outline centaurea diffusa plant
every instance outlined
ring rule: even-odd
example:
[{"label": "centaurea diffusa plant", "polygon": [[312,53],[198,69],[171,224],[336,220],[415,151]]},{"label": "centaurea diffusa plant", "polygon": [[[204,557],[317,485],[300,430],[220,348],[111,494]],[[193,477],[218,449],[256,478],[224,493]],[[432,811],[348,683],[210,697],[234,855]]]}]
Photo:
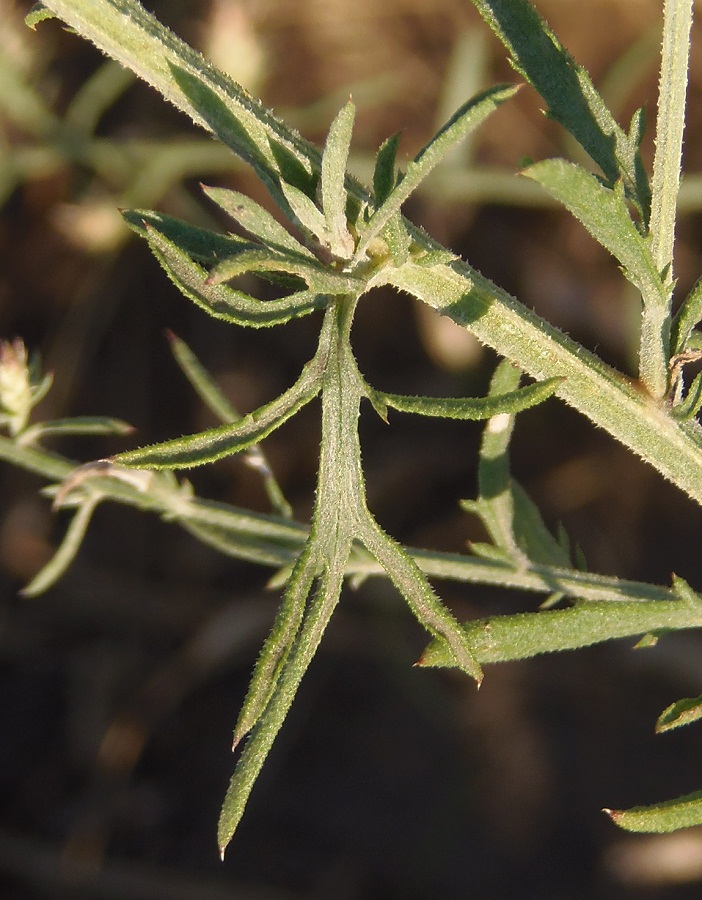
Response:
[{"label": "centaurea diffusa plant", "polygon": [[[238,825],[250,792],[350,575],[387,574],[432,637],[421,664],[458,667],[480,683],[482,664],[575,648],[611,638],[702,626],[702,599],[679,577],[670,590],[596,576],[574,562],[566,539],[550,535],[534,505],[510,476],[508,450],[515,414],[555,394],[605,429],[698,502],[702,502],[702,439],[695,417],[702,403],[702,376],[685,389],[683,369],[698,353],[702,290],[697,285],[672,316],[673,250],[692,0],[667,0],[665,7],[656,157],[650,186],[639,152],[646,121],[639,110],[625,130],[613,118],[586,72],[573,61],[527,0],[473,0],[484,18],[506,47],[515,68],[544,98],[549,115],[566,128],[593,160],[596,172],[562,159],[538,161],[523,172],[569,209],[620,264],[624,277],[642,296],[638,384],[631,381],[530,311],[403,218],[401,205],[450,151],[516,91],[515,85],[495,86],[468,100],[401,173],[397,167],[398,136],[390,137],[378,150],[371,190],[346,174],[355,111],[350,100],[334,118],[322,154],[164,28],[134,0],[49,0],[28,17],[31,25],[54,14],[149,82],[254,168],[292,228],[284,227],[250,197],[220,188],[204,188],[206,196],[235,220],[249,238],[215,234],[154,211],[126,210],[125,219],[146,241],[173,283],[205,312],[238,326],[271,327],[314,312],[322,318],[317,349],[294,384],[279,397],[241,418],[231,410],[185,346],[173,347],[192,383],[224,423],[216,429],[127,452],[73,471],[40,448],[41,425],[26,426],[28,412],[5,413],[11,436],[0,440],[0,455],[64,483],[54,492],[57,504],[78,509],[60,550],[27,591],[35,594],[58,576],[76,552],[95,505],[106,497],[166,514],[205,541],[235,555],[277,566],[286,574],[286,589],[274,626],[260,654],[234,733],[234,746],[247,736],[222,811],[218,841],[222,854]],[[366,408],[386,419],[391,410],[433,417],[488,420],[481,449],[479,497],[464,506],[482,519],[493,543],[471,546],[472,554],[458,557],[403,548],[380,528],[367,506],[358,435],[358,418]],[[406,291],[469,330],[510,360],[498,366],[487,398],[441,399],[387,393],[369,384],[357,367],[350,338],[354,313],[368,290],[387,284]],[[264,457],[257,457],[280,516],[277,523],[202,502],[171,474],[239,452],[260,453],[259,442],[317,396],[322,404],[322,432],[314,510],[307,531],[290,521]],[[457,624],[426,580],[431,574],[548,592],[550,607],[567,597],[569,606]],[[626,829],[646,831],[668,830],[702,822],[702,800],[692,794],[672,803],[611,814]],[[229,284],[251,272],[284,288],[284,297],[263,302]],[[700,698],[677,703],[661,714],[659,731],[702,717]],[[98,427],[119,431],[124,425],[104,420]],[[536,382],[519,387],[522,371]]]}]

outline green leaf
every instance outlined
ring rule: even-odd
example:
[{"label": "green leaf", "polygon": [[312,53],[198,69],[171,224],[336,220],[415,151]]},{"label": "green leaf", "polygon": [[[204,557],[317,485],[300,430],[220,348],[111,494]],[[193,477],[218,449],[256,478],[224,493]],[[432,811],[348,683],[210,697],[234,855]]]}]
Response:
[{"label": "green leaf", "polygon": [[222,235],[190,224],[184,221],[156,211],[136,209],[122,211],[122,215],[129,228],[140,236],[148,240],[149,234],[159,233],[183,253],[199,262],[211,265],[244,249],[251,249],[254,245],[250,241],[239,237]]},{"label": "green leaf", "polygon": [[153,252],[172,281],[181,292],[212,316],[241,326],[262,327],[277,325],[306,314],[325,305],[327,299],[315,291],[300,291],[279,300],[261,301],[226,286],[208,283],[209,274],[177,246],[152,226],[146,230],[146,238]]},{"label": "green leaf", "polygon": [[479,12],[510,53],[513,65],[539,93],[546,102],[548,115],[566,128],[600,167],[611,185],[624,178],[628,196],[635,202],[641,214],[643,223],[647,226],[650,213],[650,190],[639,152],[640,120],[630,135],[625,133],[612,116],[585,70],[575,62],[546,23],[527,0],[472,0]]},{"label": "green leaf", "polygon": [[313,254],[290,234],[270,213],[249,197],[233,190],[202,185],[204,194],[215,203],[236,221],[240,226],[266,246],[284,253],[297,254],[314,259]]},{"label": "green leaf", "polygon": [[338,557],[329,561],[329,565],[319,578],[317,588],[303,620],[297,638],[288,653],[276,684],[276,689],[257,721],[240,757],[225,797],[218,828],[218,843],[222,857],[241,819],[251,791],[292,703],[338,601],[343,581],[343,571],[339,570],[338,561],[348,555],[349,545],[338,546]]},{"label": "green leaf", "polygon": [[606,187],[593,175],[581,167],[561,159],[551,159],[537,163],[524,170],[523,174],[541,184],[546,191],[566,206],[570,212],[578,218],[592,236],[620,262],[628,280],[640,290],[645,304],[660,305],[666,302],[667,292],[657,269],[647,241],[641,235],[630,217],[623,191],[616,187],[612,190]]},{"label": "green leaf", "polygon": [[604,810],[619,827],[627,831],[639,833],[666,833],[702,824],[702,791],[698,791],[676,799],[648,806],[633,807],[627,810]]},{"label": "green leaf", "polygon": [[[512,563],[521,567],[527,562],[563,566],[568,566],[570,561],[546,526],[536,506],[512,477],[510,470],[509,447],[516,415],[499,414],[488,421],[484,430],[480,449],[478,475],[479,498],[475,501],[463,500],[460,506],[480,517],[494,543]],[[507,360],[503,360],[496,369],[491,380],[489,396],[496,397],[518,388],[522,373]],[[475,544],[470,549],[475,553]]]},{"label": "green leaf", "polygon": [[396,167],[396,157],[401,134],[397,133],[385,140],[379,149],[376,158],[373,179],[374,203],[376,210],[386,201],[397,184]]},{"label": "green leaf", "polygon": [[308,284],[310,289],[320,294],[338,295],[358,292],[362,284],[355,278],[337,272],[314,261],[297,256],[278,254],[266,249],[243,250],[214,266],[206,280],[207,285],[217,285],[250,272],[263,273],[281,273],[300,277]]},{"label": "green leaf", "polygon": [[[198,395],[213,413],[224,423],[232,423],[240,420],[241,416],[230,404],[213,379],[186,343],[169,331],[168,336],[174,357],[179,366]],[[273,509],[286,518],[292,517],[292,509],[286,499],[260,447],[254,445],[247,450],[244,459],[249,466],[257,470],[263,479],[265,489]]]},{"label": "green leaf", "polygon": [[37,24],[48,19],[55,18],[55,13],[45,7],[43,3],[37,2],[32,7],[29,12],[25,17],[25,24],[33,30],[36,30]]},{"label": "green leaf", "polygon": [[702,406],[702,373],[699,373],[694,379],[687,392],[684,399],[679,403],[672,407],[672,412],[675,417],[682,421],[687,421],[695,417]]},{"label": "green leaf", "polygon": [[702,319],[702,277],[695,284],[681,305],[673,320],[671,332],[671,347],[674,355],[682,352],[687,348],[688,342],[695,327]]},{"label": "green leaf", "polygon": [[85,416],[43,421],[27,428],[20,437],[20,442],[26,444],[41,440],[44,436],[59,435],[124,435],[133,432],[133,427],[124,421],[107,417],[91,417]]},{"label": "green leaf", "polygon": [[656,733],[662,733],[691,723],[697,721],[702,718],[702,695],[694,698],[684,698],[672,704],[663,711],[656,722]]},{"label": "green leaf", "polygon": [[469,638],[450,612],[435,593],[416,563],[395,541],[380,528],[371,515],[367,514],[359,524],[358,538],[383,567],[392,582],[405,599],[419,623],[435,637],[435,641],[452,665],[456,666],[475,680],[480,685],[483,675]]},{"label": "green leaf", "polygon": [[355,116],[355,106],[350,100],[341,110],[331,125],[322,157],[321,174],[321,200],[327,227],[328,247],[331,253],[339,259],[350,260],[354,250],[354,240],[348,229],[346,212],[347,196],[345,185],[346,172]]},{"label": "green leaf", "polygon": [[[617,638],[630,637],[664,629],[698,628],[702,626],[702,609],[685,601],[673,600],[669,601],[612,602],[608,601],[583,601],[568,609],[521,613],[473,620],[464,626],[469,647],[480,664],[529,658],[539,654],[574,649]],[[432,642],[424,652],[420,665],[444,667],[455,665],[442,643]]]},{"label": "green leaf", "polygon": [[225,425],[197,434],[175,439],[119,454],[112,459],[115,464],[137,468],[156,469],[177,469],[193,467],[217,460],[246,449],[264,438],[282,424],[313,398],[320,390],[319,370],[313,361],[307,364],[296,384],[273,401],[244,416],[236,423]]},{"label": "green leaf", "polygon": [[553,378],[496,396],[473,398],[435,398],[384,393],[379,391],[376,392],[384,404],[399,411],[434,417],[469,420],[477,420],[489,418],[502,414],[516,413],[542,402],[556,392],[561,382],[560,378]]},{"label": "green leaf", "polygon": [[401,214],[399,212],[392,216],[382,231],[381,235],[387,246],[394,264],[396,267],[402,265],[408,261],[410,257],[410,249],[412,245],[412,238],[404,224]]},{"label": "green leaf", "polygon": [[400,211],[402,205],[410,195],[449,152],[466,136],[477,127],[502,103],[513,96],[519,88],[514,85],[497,85],[477,95],[462,106],[446,124],[417,155],[413,161],[409,163],[406,173],[382,204],[374,211],[365,227],[361,229],[361,240],[356,250],[355,259],[361,259],[372,240],[380,234],[393,215]]},{"label": "green leaf", "polygon": [[237,422],[241,417],[228,401],[211,376],[185,342],[170,331],[167,334],[173,355],[191,385],[208,408],[224,423]]},{"label": "green leaf", "polygon": [[284,198],[284,207],[292,219],[302,230],[316,241],[321,247],[326,247],[327,239],[327,224],[324,216],[315,203],[306,193],[291,184],[282,183],[281,188]]},{"label": "green leaf", "polygon": [[533,563],[549,565],[567,568],[572,564],[567,548],[560,541],[556,539],[546,525],[537,506],[526,493],[520,484],[512,480],[512,490],[514,510],[514,530],[516,542],[524,551],[529,560]]},{"label": "green leaf", "polygon": [[306,602],[313,584],[317,562],[312,551],[312,544],[308,542],[303,552],[299,557],[289,578],[284,596],[271,631],[262,648],[252,675],[251,682],[234,730],[233,739],[233,750],[261,718],[273,694],[283,666],[294,643],[304,616]]},{"label": "green leaf", "polygon": [[93,494],[84,501],[73,516],[60,545],[53,557],[27,585],[20,592],[22,596],[32,598],[44,592],[56,582],[64,573],[73,561],[79,549],[95,508],[102,497],[102,494]]},{"label": "green leaf", "polygon": [[186,517],[178,518],[178,523],[183,530],[193,535],[196,539],[213,548],[224,555],[260,565],[276,567],[293,563],[297,552],[292,551],[282,545],[277,545],[264,538],[258,538],[243,530],[237,531],[203,523]]}]

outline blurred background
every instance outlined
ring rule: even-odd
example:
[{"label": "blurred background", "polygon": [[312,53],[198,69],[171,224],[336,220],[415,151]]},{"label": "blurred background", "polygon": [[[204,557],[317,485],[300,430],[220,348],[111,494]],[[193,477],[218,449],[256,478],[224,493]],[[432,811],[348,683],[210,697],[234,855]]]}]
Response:
[{"label": "blurred background", "polygon": [[[67,519],[53,514],[37,477],[3,463],[0,468],[0,895],[4,898],[136,898],[140,900],[457,900],[469,897],[530,900],[699,898],[702,880],[702,831],[649,839],[619,833],[600,810],[668,798],[700,787],[700,728],[654,737],[654,720],[671,701],[702,692],[701,640],[694,634],[672,636],[644,652],[622,641],[578,653],[489,668],[481,692],[458,674],[415,669],[426,636],[382,579],[346,593],[254,792],[240,830],[221,865],[215,845],[216,818],[233,766],[229,736],[279,596],[265,587],[270,571],[220,556],[168,523],[115,505],[99,507],[74,566],[51,591],[29,602],[16,594],[52,555]],[[168,328],[188,342],[238,410],[252,410],[290,385],[316,345],[317,317],[265,332],[244,331],[210,319],[179,295],[115,210],[125,207],[155,208],[208,227],[228,228],[199,192],[199,182],[229,186],[268,202],[254,176],[147,88],[104,61],[92,46],[49,21],[32,33],[22,23],[31,3],[0,1],[0,338],[22,337],[54,374],[54,386],[36,416],[110,415],[136,427],[134,438],[56,440],[54,449],[79,462],[216,424],[177,369],[164,334]],[[351,168],[366,181],[381,140],[401,130],[401,159],[410,158],[470,93],[515,75],[468,0],[152,0],[149,9],[318,144],[350,93],[358,108]],[[541,112],[537,96],[528,88],[499,111],[407,204],[406,213],[440,241],[610,363],[633,375],[638,310],[614,263],[566,213],[549,205],[536,186],[514,176],[526,160],[580,152]],[[577,414],[551,401],[519,417],[513,445],[514,471],[553,527],[562,522],[594,571],[668,585],[673,571],[702,588],[701,510]],[[389,426],[368,415],[362,433],[370,505],[384,527],[404,543],[455,552],[485,535],[457,502],[475,495],[480,424],[435,422],[396,415]],[[378,388],[409,393],[468,395],[484,393],[497,359],[464,332],[405,297],[377,292],[362,302],[352,336],[362,371]],[[590,0],[540,0],[537,6],[625,123],[642,103],[650,114],[645,159],[652,162],[661,0]],[[685,187],[676,261],[681,296],[700,274],[702,140],[702,31],[694,29]],[[265,450],[299,521],[307,521],[313,500],[319,412],[313,405],[266,441]],[[235,458],[191,474],[198,494],[267,512],[258,475]],[[444,583],[438,589],[460,619],[536,608],[538,596]]]}]

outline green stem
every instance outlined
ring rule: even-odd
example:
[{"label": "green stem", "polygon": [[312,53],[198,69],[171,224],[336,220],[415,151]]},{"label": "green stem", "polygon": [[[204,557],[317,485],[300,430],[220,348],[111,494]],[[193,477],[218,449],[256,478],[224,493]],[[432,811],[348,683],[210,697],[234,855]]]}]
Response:
[{"label": "green stem", "polygon": [[[309,532],[304,525],[278,517],[256,513],[214,501],[192,498],[184,502],[177,484],[167,482],[162,476],[143,491],[110,477],[99,478],[99,489],[104,499],[158,514],[173,521],[219,551],[240,559],[247,559],[275,567],[288,566],[300,554]],[[640,599],[660,600],[671,599],[669,588],[553,566],[531,564],[527,567],[517,569],[505,561],[487,560],[466,555],[407,548],[408,552],[426,575],[459,582],[500,586],[544,593],[561,592],[568,596],[592,600],[614,601]],[[4,436],[0,436],[0,459],[52,481],[61,481],[76,469],[76,463],[37,447],[24,447]],[[352,552],[344,573],[350,577],[377,577],[387,574],[379,562],[364,553]]]},{"label": "green stem", "polygon": [[665,271],[665,282],[668,289],[663,303],[643,303],[639,359],[639,371],[641,379],[653,396],[662,398],[667,391],[672,291],[674,281],[673,260],[677,203],[680,180],[692,16],[693,0],[665,0],[663,37],[656,136],[656,150],[653,169],[651,217],[650,222],[651,249],[659,272]]},{"label": "green stem", "polygon": [[413,263],[380,271],[376,282],[390,284],[420,299],[470,330],[482,341],[496,350],[538,380],[560,376],[563,380],[556,394],[636,453],[698,502],[702,504],[702,432],[696,423],[678,424],[663,404],[522,305],[504,291],[461,261],[428,267]]},{"label": "green stem", "polygon": [[[692,422],[682,426],[671,419],[663,405],[652,401],[617,373],[463,263],[451,266],[403,267],[391,271],[384,280],[416,296],[445,313],[534,377],[566,376],[558,395],[613,435],[695,499],[702,504],[702,456],[698,428]],[[133,0],[47,0],[45,5],[114,58],[128,66],[206,128],[213,131],[256,168],[277,198],[281,193],[271,174],[279,169],[270,147],[289,155],[302,172],[320,173],[320,153],[162,26]],[[648,341],[655,345],[655,372],[644,381],[654,398],[663,396],[659,385],[665,368],[661,347],[665,316],[647,325]],[[410,223],[406,224],[418,248],[433,251],[440,247]],[[349,177],[345,186],[358,201],[369,202],[368,190]],[[677,0],[677,4],[690,4],[691,0]]]},{"label": "green stem", "polygon": [[656,133],[656,149],[653,168],[652,191],[652,205],[650,227],[653,256],[660,270],[670,265],[668,283],[673,281],[672,267],[675,231],[677,198],[679,188],[685,115],[693,0],[665,0],[663,37]]}]

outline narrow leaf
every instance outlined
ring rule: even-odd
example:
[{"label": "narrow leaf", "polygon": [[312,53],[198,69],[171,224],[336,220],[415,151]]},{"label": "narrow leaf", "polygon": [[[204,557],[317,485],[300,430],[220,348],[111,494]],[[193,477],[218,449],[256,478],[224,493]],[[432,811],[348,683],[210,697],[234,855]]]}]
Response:
[{"label": "narrow leaf", "polygon": [[[523,659],[544,653],[575,649],[617,638],[630,637],[664,629],[698,628],[702,626],[702,609],[695,608],[684,600],[630,602],[590,601],[578,603],[570,609],[522,613],[474,620],[463,626],[469,647],[480,664]],[[420,665],[444,667],[455,665],[443,643],[434,641],[427,647]]]},{"label": "narrow leaf", "polygon": [[[213,413],[225,424],[239,421],[241,417],[228,401],[213,379],[186,343],[177,337],[172,332],[168,332],[172,352],[179,366],[198,395]],[[286,518],[292,518],[292,509],[285,497],[277,481],[261,448],[257,445],[253,445],[245,451],[244,461],[260,474],[273,509]]]},{"label": "narrow leaf", "polygon": [[178,519],[178,523],[183,530],[191,534],[199,541],[213,548],[224,555],[260,565],[276,567],[290,565],[295,560],[295,552],[266,538],[259,538],[244,531],[235,531],[195,521],[183,516]]},{"label": "narrow leaf", "polygon": [[444,606],[415,562],[390,536],[386,534],[369,514],[359,524],[358,538],[383,567],[392,582],[405,599],[420,624],[435,637],[435,643],[440,646],[451,663],[473,678],[479,686],[483,677],[479,663],[473,651],[470,640],[448,609]]},{"label": "narrow leaf", "polygon": [[122,435],[129,434],[134,430],[132,426],[123,421],[107,417],[90,417],[86,416],[43,421],[27,428],[20,436],[20,443],[27,444],[40,440],[45,436],[60,435]]},{"label": "narrow leaf", "polygon": [[690,337],[695,327],[702,319],[702,277],[696,283],[681,305],[673,320],[671,338],[671,345],[674,355],[683,352],[686,348]]},{"label": "narrow leaf", "polygon": [[184,221],[159,212],[137,209],[122,211],[122,215],[129,228],[142,237],[148,239],[149,233],[158,233],[178,248],[181,252],[199,262],[211,265],[224,258],[254,246],[250,241],[238,237],[219,234],[190,224]]},{"label": "narrow leaf", "polygon": [[600,167],[611,184],[623,177],[627,193],[639,208],[645,226],[650,213],[650,190],[639,152],[640,134],[627,135],[617,123],[594,86],[586,70],[575,62],[546,23],[528,0],[473,0],[474,5],[511,54],[513,65],[539,93],[546,102],[548,114],[566,128]]},{"label": "narrow leaf", "polygon": [[361,230],[361,239],[354,258],[361,259],[372,240],[379,235],[392,216],[399,211],[402,205],[410,195],[438,164],[464,137],[476,128],[502,103],[516,93],[519,87],[512,85],[497,85],[477,95],[462,106],[446,124],[418,154],[408,166],[405,175],[382,204],[372,214],[367,225]]},{"label": "narrow leaf", "polygon": [[[522,565],[526,562],[522,549],[518,545],[515,530],[515,506],[509,456],[509,448],[515,420],[514,414],[500,412],[488,420],[483,431],[479,456],[478,479],[479,497],[474,506],[474,510],[481,518],[494,544],[510,557],[512,561]],[[522,376],[522,372],[505,359],[497,366],[490,383],[489,396],[493,398],[517,390]]]},{"label": "narrow leaf", "polygon": [[321,199],[328,232],[328,246],[332,254],[337,258],[347,260],[353,255],[354,241],[348,229],[346,212],[347,196],[345,185],[346,172],[355,116],[355,106],[350,100],[340,111],[330,127],[322,158],[321,173]]},{"label": "narrow leaf", "polygon": [[171,332],[167,333],[172,352],[179,366],[193,388],[206,405],[222,422],[227,423],[238,421],[241,417],[230,404],[213,379],[186,343]]},{"label": "narrow leaf", "polygon": [[26,597],[34,597],[44,592],[56,582],[65,572],[73,561],[79,549],[95,508],[103,495],[94,494],[84,501],[73,516],[60,545],[52,558],[20,593]]},{"label": "narrow leaf", "polygon": [[676,799],[649,806],[634,807],[627,810],[604,810],[619,827],[627,831],[639,833],[666,833],[702,824],[702,791],[698,791]]},{"label": "narrow leaf", "polygon": [[225,425],[197,434],[152,445],[117,455],[112,461],[116,464],[138,468],[157,469],[179,469],[201,465],[241,451],[260,441],[277,428],[307,403],[320,391],[320,379],[317,369],[308,362],[296,384],[275,400],[246,415],[234,424]]},{"label": "narrow leaf", "polygon": [[401,214],[399,212],[392,216],[387,224],[381,233],[382,237],[388,247],[394,266],[401,266],[409,260],[410,256],[410,249],[412,245],[412,238],[404,224]]},{"label": "narrow leaf", "polygon": [[691,723],[697,721],[702,718],[702,696],[692,698],[684,698],[672,704],[663,711],[656,722],[656,733],[662,733]]},{"label": "narrow leaf", "polygon": [[672,412],[675,417],[681,421],[687,421],[695,417],[702,406],[702,373],[699,373],[694,379],[687,392],[684,399],[672,408]]},{"label": "narrow leaf", "polygon": [[298,559],[288,581],[284,596],[271,631],[262,648],[255,666],[248,691],[234,730],[232,749],[236,747],[240,741],[256,724],[265,710],[273,694],[282,668],[293,645],[303,619],[306,603],[315,577],[316,560],[310,541]]},{"label": "narrow leaf", "polygon": [[556,392],[561,382],[560,378],[553,378],[500,395],[476,398],[434,398],[393,394],[377,392],[380,398],[390,407],[399,411],[434,417],[470,420],[477,420],[489,418],[502,414],[516,413],[542,402]]},{"label": "narrow leaf", "polygon": [[277,325],[306,314],[326,304],[326,298],[313,291],[302,291],[278,300],[261,301],[224,285],[213,285],[208,283],[208,273],[177,246],[152,227],[147,229],[147,240],[153,252],[170,278],[182,293],[211,315],[217,318],[243,326],[262,327]]},{"label": "narrow leaf", "polygon": [[254,250],[244,250],[214,266],[206,280],[208,285],[217,285],[247,273],[254,272],[264,274],[273,272],[296,276],[305,280],[310,289],[322,294],[336,295],[350,293],[357,294],[361,283],[356,279],[337,272],[314,261],[295,256],[274,253],[266,249]]},{"label": "narrow leaf", "polygon": [[546,191],[566,206],[571,213],[578,218],[592,236],[616,258],[622,266],[626,277],[640,290],[645,303],[660,306],[666,302],[667,292],[657,269],[648,243],[641,235],[629,215],[623,191],[605,187],[596,177],[579,166],[561,159],[550,159],[535,164],[524,170],[523,174],[541,184]]},{"label": "narrow leaf", "polygon": [[[279,731],[285,719],[302,680],[315,654],[320,641],[338,601],[343,579],[343,562],[336,558],[319,580],[318,587],[294,645],[290,651],[277,683],[275,691],[254,728],[238,762],[224,801],[218,828],[218,843],[222,857],[241,819],[251,791]],[[341,556],[347,556],[349,547],[340,548]]]},{"label": "narrow leaf", "polygon": [[400,134],[396,133],[384,141],[377,153],[374,170],[373,181],[374,199],[375,209],[379,208],[389,197],[397,182],[396,173],[396,159],[399,142]]},{"label": "narrow leaf", "polygon": [[291,254],[297,254],[314,259],[313,254],[293,237],[267,210],[245,195],[229,189],[203,186],[201,186],[206,196],[214,202],[250,234],[267,246]]},{"label": "narrow leaf", "polygon": [[518,546],[522,547],[528,558],[532,563],[568,568],[571,564],[570,556],[566,548],[553,535],[546,525],[537,506],[526,493],[519,483],[512,480],[512,491],[514,510],[514,526],[515,538]]},{"label": "narrow leaf", "polygon": [[659,270],[668,269],[668,281],[672,282],[672,270],[678,195],[681,171],[686,99],[689,77],[690,36],[693,14],[693,0],[665,2],[663,35],[653,169],[650,229],[653,255]]},{"label": "narrow leaf", "polygon": [[293,221],[307,234],[317,241],[320,246],[326,246],[327,236],[327,228],[325,216],[318,208],[312,199],[304,192],[291,184],[283,183],[281,187],[285,202],[285,207]]}]

